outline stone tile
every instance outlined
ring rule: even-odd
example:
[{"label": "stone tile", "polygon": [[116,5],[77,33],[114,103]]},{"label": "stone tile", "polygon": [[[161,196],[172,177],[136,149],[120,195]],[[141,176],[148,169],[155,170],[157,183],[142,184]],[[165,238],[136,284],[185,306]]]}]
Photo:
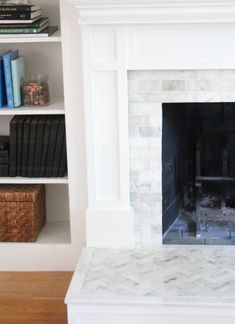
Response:
[{"label": "stone tile", "polygon": [[140,81],[139,84],[139,91],[141,92],[145,92],[160,91],[162,88],[162,81],[158,80],[153,80],[155,81]]},{"label": "stone tile", "polygon": [[160,128],[158,127],[154,127],[150,126],[152,127],[141,127],[139,128],[139,132],[140,136],[145,137],[155,137],[157,138],[161,136],[161,132],[162,133]]},{"label": "stone tile", "polygon": [[173,72],[173,76],[174,80],[187,80],[196,79],[197,74],[196,71],[197,70],[176,70],[174,71]]},{"label": "stone tile", "polygon": [[161,200],[161,194],[155,193],[140,193],[140,194],[139,198],[141,202],[147,202],[145,203],[152,202],[150,203],[155,202],[160,202]]},{"label": "stone tile", "polygon": [[235,91],[222,91],[222,93],[221,97],[222,97],[221,101],[226,102],[235,102]]},{"label": "stone tile", "polygon": [[149,117],[146,115],[130,115],[129,118],[129,125],[132,126],[137,126],[139,127],[144,126],[148,126],[149,124]]},{"label": "stone tile", "polygon": [[210,84],[209,82],[211,81],[205,80],[187,80],[185,85],[186,89],[186,90],[191,91],[191,90],[194,91],[199,91],[210,90]]},{"label": "stone tile", "polygon": [[136,71],[128,71],[128,80],[136,80],[140,82],[143,81],[147,81],[160,80],[163,78],[161,77],[156,78],[156,74],[158,74],[158,71],[151,71],[143,70],[145,71],[140,71],[134,70]]},{"label": "stone tile", "polygon": [[172,70],[155,70],[157,71],[152,71],[152,80],[173,80],[174,78],[174,71]]},{"label": "stone tile", "polygon": [[129,102],[143,102],[141,103],[146,102],[150,102],[150,94],[148,93],[141,92],[143,93],[137,92],[139,93],[131,92],[130,90],[129,95]]},{"label": "stone tile", "polygon": [[[91,300],[91,301],[104,299],[113,303],[128,300],[135,298],[143,303],[145,296],[148,303],[150,296],[155,298],[162,303],[163,302],[170,301],[178,304],[187,302],[194,303],[212,303],[213,307],[219,304],[224,303],[231,306],[234,301],[235,281],[234,279],[235,275],[234,248],[219,246],[209,248],[205,247],[203,248],[196,246],[159,246],[157,243],[153,249],[131,249],[127,250],[123,249],[94,249],[90,250],[90,257],[86,262],[84,267],[79,269],[83,279],[79,294],[80,300],[84,297],[84,301]],[[138,243],[153,247],[151,242],[157,242],[159,236],[146,229],[146,231],[138,236]]]},{"label": "stone tile", "polygon": [[221,73],[221,78],[227,80],[235,80],[235,70],[231,70],[232,69],[228,70],[222,70]]},{"label": "stone tile", "polygon": [[142,171],[146,169],[148,165],[148,162],[143,160],[132,160],[131,158],[130,163],[130,169],[133,170]]},{"label": "stone tile", "polygon": [[140,149],[149,147],[149,139],[144,138],[140,137],[138,138],[130,138],[130,144],[131,148],[138,148]]},{"label": "stone tile", "polygon": [[166,81],[162,81],[162,90],[165,91],[184,91],[185,89],[185,81],[179,80],[164,80]]},{"label": "stone tile", "polygon": [[213,80],[220,79],[222,75],[222,74],[221,70],[198,70],[196,71],[197,79],[200,80]]},{"label": "stone tile", "polygon": [[230,91],[235,91],[235,77],[234,80],[221,80],[221,90]]},{"label": "stone tile", "polygon": [[222,93],[218,91],[198,91],[197,100],[197,102],[221,102],[222,100]]},{"label": "stone tile", "polygon": [[159,180],[161,177],[161,170],[158,171],[154,170],[146,170],[142,172],[140,172],[139,177],[140,182],[149,182],[147,181],[152,182],[159,181]]},{"label": "stone tile", "polygon": [[139,82],[138,80],[128,80],[128,89],[129,93],[134,93],[132,92],[137,93],[140,91]]}]

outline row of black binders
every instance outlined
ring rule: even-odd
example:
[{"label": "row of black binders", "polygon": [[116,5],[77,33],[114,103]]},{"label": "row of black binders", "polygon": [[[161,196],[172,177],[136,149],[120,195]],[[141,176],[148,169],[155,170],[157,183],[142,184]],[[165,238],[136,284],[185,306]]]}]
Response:
[{"label": "row of black binders", "polygon": [[65,128],[65,119],[63,115],[31,115],[23,116],[16,116],[11,120],[10,125],[10,176],[13,177],[17,176],[28,177],[64,177],[67,173],[66,139]]}]

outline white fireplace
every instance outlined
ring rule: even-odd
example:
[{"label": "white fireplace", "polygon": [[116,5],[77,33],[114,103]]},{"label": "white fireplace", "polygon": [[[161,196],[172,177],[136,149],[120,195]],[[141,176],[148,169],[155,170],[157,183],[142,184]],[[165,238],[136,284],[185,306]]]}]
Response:
[{"label": "white fireplace", "polygon": [[[96,1],[68,0],[77,9],[77,30],[82,40],[79,44],[82,50],[83,77],[83,106],[85,118],[88,200],[86,214],[86,241],[88,247],[133,247],[137,242],[139,246],[161,244],[162,211],[161,206],[161,124],[162,103],[173,102],[218,102],[235,101],[234,71],[235,67],[235,46],[233,40],[233,33],[235,26],[235,6],[232,1],[144,1]],[[130,173],[133,169],[133,145],[139,145],[131,140],[129,124],[129,112],[142,104],[153,105],[158,113],[155,117],[155,126],[159,126],[159,141],[154,142],[156,153],[155,161],[158,165],[155,176],[155,192],[158,197],[154,219],[155,232],[154,238],[144,234],[150,231],[151,221],[135,218],[130,197],[131,188]],[[135,86],[150,84],[155,75],[155,88],[137,92]],[[72,7],[64,5],[64,9],[69,11]],[[135,221],[142,223],[139,227],[134,225]],[[128,93],[128,74],[129,76],[129,96]],[[63,33],[72,33],[69,29]]]},{"label": "white fireplace", "polygon": [[[66,298],[69,314],[69,323],[142,323],[146,321],[150,323],[197,323],[201,321],[215,324],[222,322],[228,324],[234,322],[234,247],[196,247],[162,246],[162,115],[164,103],[202,103],[235,102],[234,72],[235,68],[235,46],[233,40],[235,25],[235,5],[233,1],[159,0],[62,0],[62,19],[65,27],[63,31],[68,47],[63,51],[66,64],[65,82],[71,85],[66,106],[78,109],[85,115],[87,191],[86,228],[86,245],[92,249],[84,249],[83,255],[76,270]],[[136,187],[135,176],[139,176],[143,173],[137,185],[147,184],[148,192]],[[142,126],[150,128],[141,130],[142,135],[154,133],[153,140],[137,134]],[[155,204],[153,209],[154,217],[148,217],[149,207],[147,201]],[[155,249],[127,249],[134,247],[143,248],[155,246]],[[153,173],[145,172],[151,162]],[[65,25],[65,18],[71,15],[71,21]],[[143,154],[146,144],[150,150]],[[122,249],[98,249],[102,247]],[[76,64],[72,61],[76,56]]]}]

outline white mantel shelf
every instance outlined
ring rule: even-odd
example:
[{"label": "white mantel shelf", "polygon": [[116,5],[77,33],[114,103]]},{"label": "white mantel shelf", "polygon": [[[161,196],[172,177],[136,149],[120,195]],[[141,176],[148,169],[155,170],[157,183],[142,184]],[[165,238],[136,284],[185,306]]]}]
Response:
[{"label": "white mantel shelf", "polygon": [[153,1],[147,0],[120,0],[122,1],[114,0],[67,0],[77,8],[79,12],[79,23],[84,24],[135,24],[140,23],[145,24],[176,23],[174,22],[182,23],[231,22],[235,22],[235,5],[234,1],[217,1],[207,0],[203,1],[189,0],[190,1],[178,0]]}]

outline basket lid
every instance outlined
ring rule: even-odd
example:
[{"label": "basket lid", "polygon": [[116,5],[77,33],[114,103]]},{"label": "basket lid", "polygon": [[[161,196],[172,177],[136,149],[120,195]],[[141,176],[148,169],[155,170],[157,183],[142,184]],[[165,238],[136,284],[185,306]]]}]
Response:
[{"label": "basket lid", "polygon": [[0,202],[35,202],[40,192],[44,189],[44,185],[37,184],[27,185],[22,184],[16,185],[11,185],[5,184],[7,185],[0,185]]}]

